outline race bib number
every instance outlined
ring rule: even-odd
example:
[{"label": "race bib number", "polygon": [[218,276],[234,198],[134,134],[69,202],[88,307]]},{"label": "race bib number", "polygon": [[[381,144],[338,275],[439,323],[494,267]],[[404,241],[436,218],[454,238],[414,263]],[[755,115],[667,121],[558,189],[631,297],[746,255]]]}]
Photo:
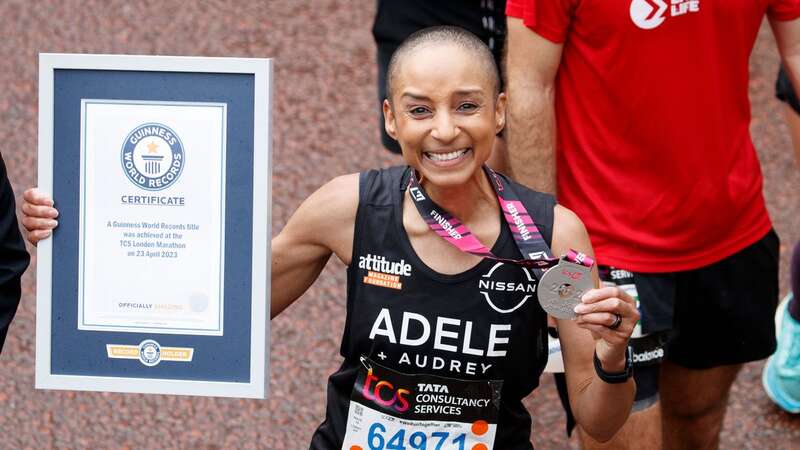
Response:
[{"label": "race bib number", "polygon": [[351,398],[343,450],[493,450],[497,426],[502,381],[468,381],[428,375],[412,375],[400,373],[379,365],[367,358],[363,358]]}]

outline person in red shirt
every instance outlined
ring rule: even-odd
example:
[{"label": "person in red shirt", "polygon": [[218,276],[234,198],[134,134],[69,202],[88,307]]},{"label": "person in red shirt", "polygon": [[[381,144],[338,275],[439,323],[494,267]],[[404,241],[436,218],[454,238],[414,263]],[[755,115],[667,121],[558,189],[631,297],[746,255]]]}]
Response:
[{"label": "person in red shirt", "polygon": [[[611,276],[622,273],[640,298],[641,332],[651,340],[649,350],[641,349],[633,359],[649,365],[636,369],[661,385],[654,389],[637,379],[640,390],[654,395],[629,423],[611,447],[619,448],[635,438],[637,449],[649,444],[659,449],[663,427],[663,448],[717,448],[730,387],[743,363],[768,357],[775,349],[774,313],[778,294],[778,240],[764,205],[760,167],[749,132],[748,59],[763,19],[769,19],[786,66],[796,79],[800,68],[800,0],[730,0],[722,3],[705,0],[508,0],[507,86],[509,97],[509,146],[512,169],[518,181],[539,190],[557,192],[559,202],[575,211],[585,221],[600,263]],[[664,356],[660,371],[652,365]]]}]

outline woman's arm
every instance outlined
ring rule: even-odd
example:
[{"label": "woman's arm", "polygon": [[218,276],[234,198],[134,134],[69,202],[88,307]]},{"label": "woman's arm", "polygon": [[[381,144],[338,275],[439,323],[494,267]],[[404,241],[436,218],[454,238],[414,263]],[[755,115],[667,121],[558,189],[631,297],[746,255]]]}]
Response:
[{"label": "woman's arm", "polygon": [[[609,384],[600,379],[594,368],[593,353],[597,354],[605,373],[619,373],[624,371],[628,340],[639,317],[634,300],[618,288],[602,288],[589,291],[583,297],[583,303],[576,308],[578,315],[575,320],[558,320],[558,329],[564,361],[570,403],[576,419],[583,429],[595,439],[602,442],[609,440],[625,422],[629,414],[635,396],[635,383],[632,378],[621,384]],[[556,206],[552,249],[555,254],[563,254],[572,249],[593,256],[591,244],[584,226],[578,217],[568,209]],[[615,314],[622,316],[622,322],[617,329],[608,328],[615,321]],[[597,268],[593,267],[592,272],[595,286],[598,286]]]},{"label": "woman's arm", "polygon": [[332,253],[336,254],[345,265],[349,265],[352,254],[355,221],[359,198],[359,174],[352,174],[338,177],[323,186],[304,201],[289,220],[284,228],[272,241],[271,317],[275,317],[304,293],[316,279]]},{"label": "woman's arm", "polygon": [[[306,291],[316,279],[332,253],[337,254],[344,264],[349,265],[352,252],[355,219],[359,198],[359,174],[351,174],[338,177],[323,186],[306,199],[291,217],[284,228],[272,241],[271,254],[272,264],[271,295],[271,316],[274,317],[290,305]],[[24,216],[22,222],[27,231],[27,239],[35,246],[39,240],[49,237],[56,225],[58,213],[51,197],[33,188],[25,191],[22,209]]]}]

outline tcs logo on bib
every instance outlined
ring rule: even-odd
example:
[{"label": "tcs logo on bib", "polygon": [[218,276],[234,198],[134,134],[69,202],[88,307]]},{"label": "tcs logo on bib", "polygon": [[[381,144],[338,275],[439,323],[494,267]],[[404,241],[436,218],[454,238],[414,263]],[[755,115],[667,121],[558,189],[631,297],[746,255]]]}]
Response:
[{"label": "tcs logo on bib", "polygon": [[632,0],[630,7],[630,16],[634,24],[638,27],[642,29],[648,30],[656,28],[664,22],[668,16],[673,17],[680,16],[689,13],[699,12],[700,0]]},{"label": "tcs logo on bib", "polygon": [[391,407],[395,409],[399,412],[405,412],[410,407],[407,396],[411,394],[410,390],[402,388],[395,388],[393,384],[374,375],[372,367],[368,371],[362,390],[363,397],[387,408]]}]

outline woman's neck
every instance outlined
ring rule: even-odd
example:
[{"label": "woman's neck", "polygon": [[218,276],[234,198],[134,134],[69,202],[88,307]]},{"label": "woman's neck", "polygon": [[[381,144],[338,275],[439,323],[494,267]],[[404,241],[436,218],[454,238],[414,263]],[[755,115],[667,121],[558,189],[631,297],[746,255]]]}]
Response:
[{"label": "woman's neck", "polygon": [[460,186],[448,187],[436,186],[423,180],[421,184],[431,199],[446,211],[459,219],[464,223],[471,222],[475,216],[479,217],[489,212],[495,212],[488,217],[494,217],[499,210],[497,198],[493,189],[483,170],[479,170],[468,182]]}]

